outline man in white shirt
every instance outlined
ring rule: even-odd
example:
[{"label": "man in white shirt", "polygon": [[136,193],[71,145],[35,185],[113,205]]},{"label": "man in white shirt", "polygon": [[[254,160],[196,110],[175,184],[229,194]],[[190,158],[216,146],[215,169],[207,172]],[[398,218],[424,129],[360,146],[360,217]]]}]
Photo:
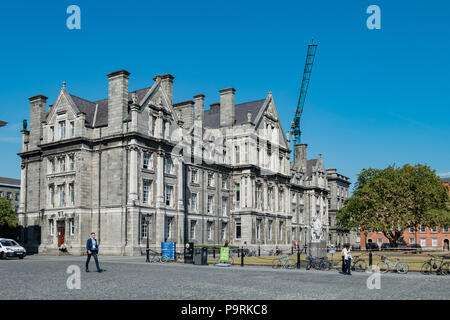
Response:
[{"label": "man in white shirt", "polygon": [[351,275],[351,260],[352,258],[351,253],[351,249],[349,245],[350,244],[345,244],[344,250],[343,251],[345,263],[346,268],[344,273],[350,275]]}]

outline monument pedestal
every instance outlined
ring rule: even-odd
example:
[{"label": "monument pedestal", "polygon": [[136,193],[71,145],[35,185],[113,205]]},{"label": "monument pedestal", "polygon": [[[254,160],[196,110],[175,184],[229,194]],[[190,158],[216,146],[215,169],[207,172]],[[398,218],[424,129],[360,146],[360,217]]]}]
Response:
[{"label": "monument pedestal", "polygon": [[327,252],[326,247],[326,241],[322,240],[321,241],[315,242],[310,242],[308,251],[310,256],[313,258],[322,258],[326,257]]}]

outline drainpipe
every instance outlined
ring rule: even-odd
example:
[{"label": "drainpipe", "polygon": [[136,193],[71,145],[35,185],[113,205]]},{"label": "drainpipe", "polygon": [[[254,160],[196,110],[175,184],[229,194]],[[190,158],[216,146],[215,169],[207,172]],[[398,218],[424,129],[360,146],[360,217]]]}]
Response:
[{"label": "drainpipe", "polygon": [[99,156],[98,175],[98,242],[100,246],[101,236],[101,165],[102,145],[102,140],[101,142],[102,134],[102,128],[100,128],[99,133],[100,142],[99,147]]},{"label": "drainpipe", "polygon": [[205,185],[204,176],[204,169],[202,169],[202,244],[204,244],[204,218],[205,210],[204,212],[205,196],[205,192],[204,183]]},{"label": "drainpipe", "polygon": [[[128,220],[127,222],[128,214],[128,207],[127,203],[128,199],[128,195],[129,171],[129,152],[128,148],[129,142],[127,139],[126,144],[126,149],[125,147],[126,153],[126,171],[125,192],[125,223],[124,221],[125,227],[124,244],[123,251],[123,255],[125,255],[125,249],[127,245],[127,230]],[[147,230],[147,238],[149,235],[149,230]],[[127,126],[128,128],[128,124],[127,122]]]},{"label": "drainpipe", "polygon": [[184,216],[184,245],[188,243],[189,236],[189,232],[188,227],[189,229],[188,220],[188,213],[187,192],[187,167],[183,160],[182,165],[182,179],[183,191],[182,189],[183,195]]}]

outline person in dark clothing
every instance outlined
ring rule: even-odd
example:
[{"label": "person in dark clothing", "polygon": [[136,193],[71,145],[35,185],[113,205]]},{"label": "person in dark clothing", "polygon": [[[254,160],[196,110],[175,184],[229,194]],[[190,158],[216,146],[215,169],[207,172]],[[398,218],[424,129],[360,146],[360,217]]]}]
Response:
[{"label": "person in dark clothing", "polygon": [[89,272],[89,268],[88,268],[91,257],[91,255],[94,259],[96,266],[98,272],[102,272],[104,270],[100,269],[98,261],[98,257],[97,257],[99,249],[98,248],[98,243],[96,239],[95,238],[95,234],[96,233],[92,232],[89,239],[88,238],[86,247],[87,251],[86,270],[86,272]]}]

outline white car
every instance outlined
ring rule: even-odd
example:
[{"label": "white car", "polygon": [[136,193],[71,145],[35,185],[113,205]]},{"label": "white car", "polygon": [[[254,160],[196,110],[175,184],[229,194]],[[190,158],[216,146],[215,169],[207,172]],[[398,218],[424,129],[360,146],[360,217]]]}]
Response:
[{"label": "white car", "polygon": [[6,259],[9,257],[18,257],[22,260],[26,255],[26,250],[15,241],[11,239],[1,238],[0,239],[0,258],[2,259]]}]

